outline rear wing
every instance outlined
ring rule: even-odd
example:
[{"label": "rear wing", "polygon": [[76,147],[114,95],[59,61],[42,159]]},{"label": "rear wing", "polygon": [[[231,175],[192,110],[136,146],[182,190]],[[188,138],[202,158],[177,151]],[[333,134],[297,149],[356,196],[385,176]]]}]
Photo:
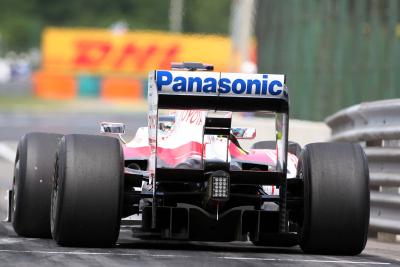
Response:
[{"label": "rear wing", "polygon": [[278,74],[251,74],[231,73],[200,71],[179,71],[157,70],[149,73],[148,86],[148,102],[149,106],[148,113],[149,144],[151,148],[151,154],[148,167],[150,175],[154,176],[157,168],[157,130],[159,122],[159,109],[201,109],[231,111],[271,111],[276,112],[276,137],[278,154],[277,163],[277,171],[286,172],[286,158],[288,131],[288,120],[289,98],[287,89],[285,85],[285,76]]},{"label": "rear wing", "polygon": [[148,98],[151,108],[168,109],[203,109],[233,111],[263,111],[288,112],[288,93],[285,84],[285,76],[278,74],[248,74],[198,71],[179,71],[157,70],[149,73]]}]

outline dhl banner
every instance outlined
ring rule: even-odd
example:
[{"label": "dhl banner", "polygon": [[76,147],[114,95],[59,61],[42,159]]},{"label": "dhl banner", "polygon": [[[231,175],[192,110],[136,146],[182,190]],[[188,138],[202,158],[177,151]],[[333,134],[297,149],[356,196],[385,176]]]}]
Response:
[{"label": "dhl banner", "polygon": [[127,32],[123,33],[109,30],[93,29],[48,28],[44,31],[42,43],[43,63],[42,67],[44,71],[80,72],[100,74],[113,73],[145,75],[149,70],[170,68],[170,62],[201,62],[213,64],[218,71],[228,71],[230,66],[235,62],[230,62],[231,54],[231,43],[229,38],[215,35],[187,35],[162,32],[140,31]]}]

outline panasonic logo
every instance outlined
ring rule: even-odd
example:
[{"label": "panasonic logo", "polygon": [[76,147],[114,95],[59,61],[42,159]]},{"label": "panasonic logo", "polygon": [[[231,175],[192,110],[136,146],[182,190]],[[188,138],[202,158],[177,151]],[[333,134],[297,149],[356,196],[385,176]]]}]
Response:
[{"label": "panasonic logo", "polygon": [[288,96],[284,88],[284,75],[253,74],[246,74],[209,72],[191,72],[157,71],[156,76],[156,83],[158,91],[164,92],[189,93],[223,94],[246,95],[262,95],[279,96],[281,95]]}]

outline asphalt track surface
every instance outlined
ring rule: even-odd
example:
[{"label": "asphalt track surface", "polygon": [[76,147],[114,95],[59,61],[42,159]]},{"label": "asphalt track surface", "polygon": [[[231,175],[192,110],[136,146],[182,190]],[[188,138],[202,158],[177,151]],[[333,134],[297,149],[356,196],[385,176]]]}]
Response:
[{"label": "asphalt track surface", "polygon": [[66,134],[74,133],[91,134],[95,134],[99,133],[100,126],[100,122],[104,121],[119,122],[124,122],[127,126],[127,132],[132,134],[138,127],[147,125],[146,114],[144,113],[131,113],[133,114],[123,113],[119,114],[115,113],[108,114],[94,113],[72,113],[68,112],[64,113],[57,112],[53,113],[26,113],[0,112],[0,141],[18,141],[23,134],[30,132],[52,132]]},{"label": "asphalt track surface", "polygon": [[[256,247],[248,242],[235,242],[227,243],[205,242],[146,241],[132,238],[130,229],[122,226],[118,243],[114,248],[104,249],[80,248],[72,248],[58,247],[53,240],[23,238],[16,235],[9,223],[4,222],[0,224],[0,266],[267,266],[400,266],[400,244],[381,243],[374,240],[369,240],[366,248],[362,254],[354,257],[316,255],[307,255],[302,253],[299,247],[287,248]],[[13,159],[18,140],[25,133],[32,131],[45,131],[63,133],[98,133],[99,121],[120,121],[128,123],[128,131],[132,132],[137,127],[146,124],[146,114],[113,114],[109,115],[95,114],[59,114],[28,114],[0,113],[0,218],[6,218],[6,190],[10,188],[13,169]]]}]

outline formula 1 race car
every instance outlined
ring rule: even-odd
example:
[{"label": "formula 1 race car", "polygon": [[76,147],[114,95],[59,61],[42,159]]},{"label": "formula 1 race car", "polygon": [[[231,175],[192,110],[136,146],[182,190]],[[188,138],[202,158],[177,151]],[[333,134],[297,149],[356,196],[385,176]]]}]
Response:
[{"label": "formula 1 race car", "polygon": [[[136,216],[140,223],[131,225],[133,236],[141,238],[210,241],[249,241],[262,246],[300,246],[305,253],[356,255],[362,252],[366,244],[369,219],[369,175],[367,161],[363,150],[358,144],[342,143],[314,143],[301,148],[297,143],[288,141],[289,97],[284,75],[225,73],[212,71],[212,66],[196,63],[173,64],[173,71],[159,70],[150,72],[148,82],[148,126],[139,128],[130,143],[124,140],[124,123],[101,122],[101,135],[30,133],[24,136],[18,146],[10,207],[12,225],[19,235],[27,237],[52,238],[60,245],[105,247],[112,246],[117,242],[122,218]],[[266,111],[274,115],[276,140],[258,142],[246,149],[239,143],[255,137],[256,129],[232,127],[233,112]]]}]

